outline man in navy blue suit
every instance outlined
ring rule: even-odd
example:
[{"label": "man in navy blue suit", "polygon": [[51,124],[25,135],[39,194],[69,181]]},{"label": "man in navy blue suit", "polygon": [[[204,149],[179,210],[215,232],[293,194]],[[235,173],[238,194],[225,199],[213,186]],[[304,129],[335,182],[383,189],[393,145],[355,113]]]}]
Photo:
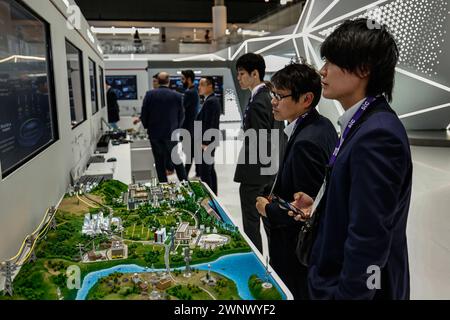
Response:
[{"label": "man in navy blue suit", "polygon": [[176,163],[175,168],[179,181],[187,180],[186,172],[180,156],[178,152],[172,152],[173,149],[178,147],[178,141],[171,141],[172,133],[176,130],[181,128],[184,120],[184,112],[182,104],[182,95],[175,91],[169,89],[170,77],[166,72],[159,73],[159,87],[146,93],[143,103],[141,115],[140,119],[145,129],[147,129],[154,157],[159,182],[167,182],[166,165],[170,160],[171,155],[177,156],[177,159],[172,159]]},{"label": "man in navy blue suit", "polygon": [[[395,70],[399,55],[394,39],[384,26],[375,27],[371,20],[364,19],[344,22],[326,39],[321,48],[321,56],[326,60],[321,72],[324,97],[339,101],[346,111],[338,121],[342,131],[340,140],[331,158],[325,183],[314,202],[306,193],[296,193],[294,204],[305,212],[307,216],[315,215],[319,222],[316,238],[309,259],[308,280],[310,299],[409,299],[410,290],[408,256],[406,233],[407,220],[410,203],[412,179],[412,166],[410,148],[406,132],[398,117],[388,103],[392,98]],[[296,220],[302,220],[301,216],[296,216]]]},{"label": "man in navy blue suit", "polygon": [[[296,191],[301,190],[313,196],[317,195],[325,176],[328,160],[332,153],[338,139],[335,128],[330,120],[320,115],[316,109],[321,97],[321,77],[315,69],[305,64],[291,64],[276,73],[271,80],[274,87],[272,93],[272,101],[274,117],[279,121],[288,120],[289,124],[284,131],[289,139],[278,173],[272,193],[286,201],[294,201],[293,196]],[[256,206],[259,213],[268,219],[265,224],[268,229],[268,241],[270,260],[271,265],[292,293],[295,299],[308,299],[306,280],[307,271],[306,267],[301,265],[296,256],[296,241],[303,223],[297,222],[291,219],[288,214],[288,210],[282,209],[277,201],[270,202],[264,197],[258,197]]]},{"label": "man in navy blue suit", "polygon": [[[201,121],[202,129],[202,140],[195,143],[201,143],[203,152],[201,168],[200,172],[202,181],[206,183],[217,196],[218,191],[217,176],[214,165],[215,148],[216,148],[218,141],[214,141],[214,139],[208,140],[203,137],[207,131],[211,129],[219,131],[221,108],[220,102],[214,93],[215,83],[214,78],[210,77],[205,77],[201,79],[199,86],[199,94],[203,96],[205,100],[200,112],[197,117],[197,121]],[[208,155],[212,158],[210,159],[204,155]]]},{"label": "man in navy blue suit", "polygon": [[[200,106],[200,99],[198,91],[195,85],[195,75],[194,71],[190,70],[183,70],[182,73],[182,79],[183,85],[186,90],[184,96],[183,103],[185,114],[185,118],[183,128],[189,131],[190,135],[190,142],[191,146],[190,150],[185,150],[185,154],[190,154],[187,159],[185,167],[187,175],[188,177],[194,158],[194,123],[199,112]],[[195,169],[196,173],[196,177],[200,177],[200,165],[196,163]]]}]

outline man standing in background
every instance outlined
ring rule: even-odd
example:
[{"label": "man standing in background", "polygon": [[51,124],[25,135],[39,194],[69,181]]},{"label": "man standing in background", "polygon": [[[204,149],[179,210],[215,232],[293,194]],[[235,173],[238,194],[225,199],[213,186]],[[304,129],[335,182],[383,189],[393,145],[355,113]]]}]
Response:
[{"label": "man standing in background", "polygon": [[[172,150],[177,147],[179,141],[171,141],[172,133],[177,129],[181,128],[184,121],[184,112],[182,104],[182,95],[176,91],[172,91],[169,87],[170,78],[169,74],[162,71],[159,75],[159,88],[147,92],[143,102],[142,111],[140,119],[145,129],[147,129],[154,157],[158,178],[160,183],[168,181],[166,173],[166,164],[171,160]],[[179,181],[187,180],[185,168],[180,158],[178,153],[174,152],[173,155],[178,156],[178,159],[173,159],[176,163],[175,168]]]},{"label": "man standing in background", "polygon": [[[186,160],[186,173],[188,177],[192,164],[194,157],[194,123],[197,116],[199,112],[200,106],[200,100],[199,95],[194,83],[195,79],[195,73],[191,70],[183,70],[182,73],[182,79],[183,85],[186,90],[184,96],[183,103],[185,114],[185,119],[182,128],[187,130],[190,134],[190,156]],[[195,169],[196,173],[196,177],[200,177],[200,165],[196,163]],[[188,154],[189,150],[185,150],[185,154]]]},{"label": "man standing in background", "polygon": [[[165,167],[166,171],[166,175],[169,176],[173,174],[174,174],[174,166],[171,160],[170,156],[166,157],[166,162]],[[158,89],[160,86],[159,81],[159,77],[160,73],[156,73],[153,77],[153,89]]]},{"label": "man standing in background", "polygon": [[[244,230],[250,239],[262,254],[262,240],[260,230],[260,216],[255,206],[257,197],[267,194],[266,190],[273,184],[274,179],[274,175],[263,175],[260,170],[266,167],[270,167],[270,164],[265,165],[261,163],[259,156],[260,151],[259,146],[265,141],[260,141],[259,134],[265,130],[267,137],[267,150],[273,150],[272,143],[278,144],[279,150],[282,150],[286,140],[283,133],[284,123],[280,122],[274,120],[270,95],[270,91],[264,82],[265,71],[266,67],[265,62],[262,56],[252,53],[248,53],[239,58],[236,66],[238,74],[238,79],[241,89],[251,91],[251,98],[245,110],[243,118],[243,129],[245,133],[251,130],[255,131],[257,138],[257,147],[254,149],[257,154],[250,154],[253,147],[254,142],[250,143],[249,139],[244,139],[243,145],[236,170],[234,181],[240,184],[240,197]],[[271,132],[274,128],[280,130],[280,141],[271,141]],[[251,159],[256,159],[256,163],[252,163]],[[266,226],[266,233],[270,232]],[[272,159],[274,155],[270,155]]]},{"label": "man standing in background", "polygon": [[[205,101],[197,118],[197,121],[201,121],[202,127],[202,134],[201,143],[203,152],[201,170],[201,180],[207,184],[208,184],[212,191],[217,195],[218,191],[216,172],[214,166],[214,161],[215,149],[211,150],[211,148],[216,148],[211,144],[216,141],[207,141],[203,139],[205,132],[211,129],[219,130],[221,109],[221,105],[219,99],[214,95],[215,82],[213,77],[206,77],[201,79],[199,86],[199,93],[204,97]],[[205,154],[211,155],[213,159],[209,159],[205,158]],[[212,160],[212,162],[208,162],[208,160]]]},{"label": "man standing in background", "polygon": [[107,83],[106,82],[107,92],[107,106],[108,122],[110,126],[113,130],[118,130],[118,126],[117,124],[120,120],[120,109],[118,103],[117,95],[115,93],[113,88]]}]

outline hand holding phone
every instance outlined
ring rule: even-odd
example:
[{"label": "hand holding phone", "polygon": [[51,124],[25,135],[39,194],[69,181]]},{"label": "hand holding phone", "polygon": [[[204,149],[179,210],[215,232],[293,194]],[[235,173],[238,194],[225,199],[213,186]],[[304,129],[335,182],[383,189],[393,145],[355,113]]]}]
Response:
[{"label": "hand holding phone", "polygon": [[303,211],[287,201],[275,195],[272,196],[272,200],[275,204],[276,202],[280,207],[281,208],[288,211],[293,212],[295,216],[299,216],[303,219],[307,219],[308,217]]}]

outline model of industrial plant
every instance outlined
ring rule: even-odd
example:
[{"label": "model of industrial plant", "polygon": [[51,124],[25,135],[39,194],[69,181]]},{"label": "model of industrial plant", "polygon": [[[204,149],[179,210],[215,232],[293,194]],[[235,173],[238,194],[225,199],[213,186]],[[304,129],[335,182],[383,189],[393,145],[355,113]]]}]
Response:
[{"label": "model of industrial plant", "polygon": [[0,271],[4,284],[0,295],[0,299],[67,300],[110,300],[114,299],[131,300],[191,300],[286,299],[287,295],[276,282],[268,270],[268,265],[259,260],[218,203],[201,182],[187,182],[163,184],[156,183],[125,185],[119,181],[109,180],[96,185],[80,185],[72,186],[58,208],[51,208],[36,231],[25,240],[17,256],[1,264]]}]

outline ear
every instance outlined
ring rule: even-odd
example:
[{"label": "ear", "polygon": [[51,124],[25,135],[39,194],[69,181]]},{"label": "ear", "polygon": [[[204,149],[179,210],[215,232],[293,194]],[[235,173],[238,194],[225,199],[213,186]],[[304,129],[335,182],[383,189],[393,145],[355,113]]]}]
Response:
[{"label": "ear", "polygon": [[307,106],[309,109],[314,99],[314,94],[311,92],[307,92],[304,96],[303,101],[306,106],[307,104]]},{"label": "ear", "polygon": [[256,70],[254,70],[253,72],[252,70],[251,77],[257,77],[255,78],[259,79],[259,72]]},{"label": "ear", "polygon": [[360,77],[362,79],[369,77],[370,73],[370,71],[369,67],[365,66],[362,66],[362,67],[358,69],[356,73],[358,77]]}]

